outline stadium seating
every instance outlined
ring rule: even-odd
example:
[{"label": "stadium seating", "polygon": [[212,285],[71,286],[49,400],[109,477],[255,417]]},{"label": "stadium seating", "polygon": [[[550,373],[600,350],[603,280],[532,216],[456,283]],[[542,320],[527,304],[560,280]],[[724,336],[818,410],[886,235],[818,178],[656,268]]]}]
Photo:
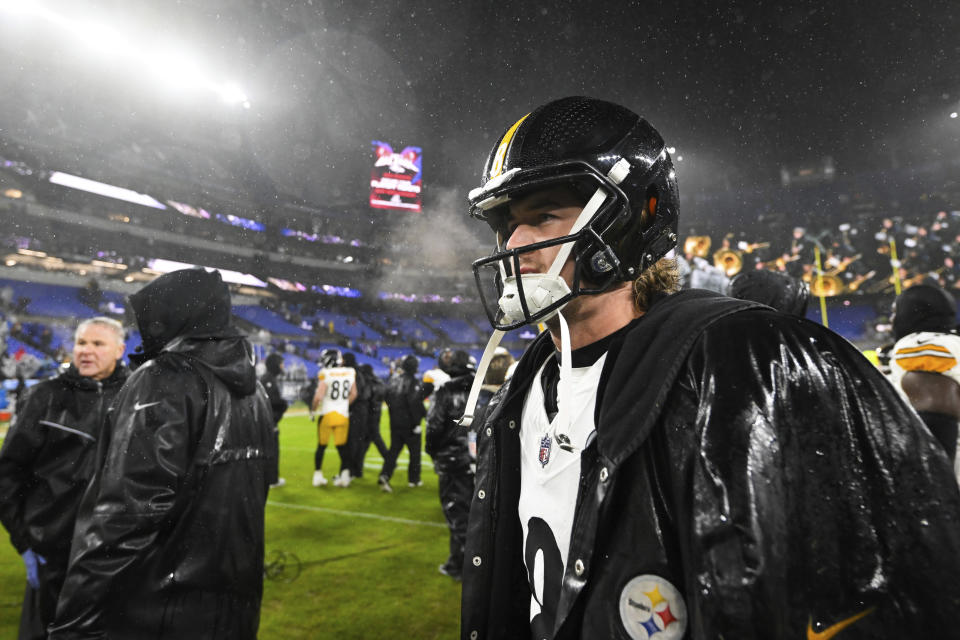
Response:
[{"label": "stadium seating", "polygon": [[8,280],[0,280],[0,287],[10,286],[14,293],[13,298],[14,302],[22,298],[28,298],[29,302],[24,310],[26,314],[66,318],[87,317],[91,315],[91,309],[80,301],[79,294],[81,290],[77,287]]},{"label": "stadium seating", "polygon": [[332,322],[335,333],[342,335],[355,340],[374,341],[379,341],[384,338],[379,332],[366,324],[361,319],[354,317],[332,312],[325,311],[317,314],[314,321],[327,328]]},{"label": "stadium seating", "polygon": [[312,332],[290,323],[285,320],[274,312],[259,306],[251,305],[237,305],[233,307],[234,315],[256,325],[274,333],[285,335],[312,336]]},{"label": "stadium seating", "polygon": [[437,317],[421,316],[419,319],[430,327],[443,333],[449,338],[452,343],[460,345],[466,345],[479,343],[485,341],[485,338],[479,335],[476,329],[468,322],[459,318]]}]

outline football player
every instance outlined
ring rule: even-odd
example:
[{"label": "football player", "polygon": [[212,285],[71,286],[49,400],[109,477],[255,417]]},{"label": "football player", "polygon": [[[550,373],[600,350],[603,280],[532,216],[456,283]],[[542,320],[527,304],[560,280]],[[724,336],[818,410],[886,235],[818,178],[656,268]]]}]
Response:
[{"label": "football player", "polygon": [[[326,349],[321,354],[317,388],[311,404],[311,410],[320,416],[318,424],[318,444],[315,454],[315,470],[312,481],[313,486],[318,487],[327,485],[328,481],[322,473],[322,463],[326,447],[332,437],[340,455],[342,463],[350,460],[347,445],[349,426],[349,409],[357,394],[355,383],[355,369],[342,366],[341,352],[336,349]],[[351,480],[350,469],[342,464],[342,470],[334,480],[334,486],[349,487]]]},{"label": "football player", "polygon": [[[893,303],[892,321],[894,336],[897,341],[891,350],[889,378],[912,404],[931,431],[941,443],[949,458],[955,462],[960,414],[960,338],[957,334],[956,304],[952,294],[933,282],[913,286],[903,292]],[[960,464],[954,467],[960,471]]]},{"label": "football player", "polygon": [[663,138],[647,121],[622,106],[591,98],[573,97],[549,102],[517,120],[497,139],[484,168],[482,186],[470,192],[471,215],[488,223],[495,236],[495,253],[473,264],[494,333],[479,367],[462,424],[470,424],[483,373],[503,332],[541,321],[548,328],[527,348],[511,379],[490,402],[478,434],[478,457],[463,573],[462,636],[466,640],[510,638],[765,638],[831,638],[842,630],[844,640],[886,637],[960,637],[955,621],[960,601],[960,497],[947,459],[933,437],[880,373],[845,340],[816,323],[705,290],[679,290],[676,264],[665,255],[676,246],[679,202],[675,170]]}]

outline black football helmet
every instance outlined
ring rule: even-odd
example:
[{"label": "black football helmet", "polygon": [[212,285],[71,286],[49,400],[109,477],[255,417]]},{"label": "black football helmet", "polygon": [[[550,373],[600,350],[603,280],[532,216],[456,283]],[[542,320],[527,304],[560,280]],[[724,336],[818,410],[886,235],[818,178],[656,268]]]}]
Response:
[{"label": "black football helmet", "polygon": [[[497,140],[486,162],[481,186],[469,193],[470,216],[486,221],[498,235],[495,253],[472,264],[483,303],[494,329],[511,330],[549,316],[577,295],[602,293],[616,283],[632,280],[676,246],[679,202],[678,189],[672,161],[661,135],[640,116],[619,105],[587,97],[568,97],[545,104],[517,121]],[[586,203],[599,193],[604,197],[593,215],[581,229],[562,237],[507,251],[509,201],[560,184],[572,187]],[[544,308],[530,309],[522,289],[522,278],[518,278],[523,317],[521,321],[504,313],[497,302],[503,293],[503,279],[519,272],[519,254],[574,242],[571,255],[576,265],[570,291]]]},{"label": "black football helmet", "polygon": [[327,348],[321,354],[320,359],[320,363],[323,368],[331,368],[340,366],[342,362],[342,355],[339,349]]}]

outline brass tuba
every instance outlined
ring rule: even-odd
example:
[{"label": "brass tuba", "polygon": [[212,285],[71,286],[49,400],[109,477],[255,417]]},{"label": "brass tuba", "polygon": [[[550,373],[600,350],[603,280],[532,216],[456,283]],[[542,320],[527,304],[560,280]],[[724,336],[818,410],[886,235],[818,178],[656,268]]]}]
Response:
[{"label": "brass tuba", "polygon": [[823,274],[819,277],[815,274],[813,274],[810,281],[810,291],[813,296],[822,297],[831,297],[839,295],[844,291],[844,284],[841,278],[834,274]]},{"label": "brass tuba", "polygon": [[705,258],[709,253],[711,245],[711,237],[704,235],[702,236],[689,236],[685,239],[684,246],[684,253],[690,255],[702,258]]},{"label": "brass tuba", "polygon": [[742,252],[726,248],[722,248],[714,253],[714,265],[724,271],[727,277],[731,277],[741,271],[743,265]]}]

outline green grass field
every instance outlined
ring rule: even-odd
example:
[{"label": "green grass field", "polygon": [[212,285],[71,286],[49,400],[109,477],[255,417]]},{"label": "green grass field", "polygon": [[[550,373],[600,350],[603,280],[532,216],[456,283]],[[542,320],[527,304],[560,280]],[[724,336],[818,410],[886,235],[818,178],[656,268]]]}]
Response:
[{"label": "green grass field", "polygon": [[[268,567],[264,588],[259,638],[263,640],[337,640],[377,638],[446,639],[458,637],[460,585],[436,570],[446,560],[449,540],[437,493],[437,478],[429,458],[424,454],[423,487],[408,488],[406,474],[407,453],[405,449],[393,478],[394,494],[383,493],[375,483],[382,460],[373,446],[368,453],[364,476],[346,489],[311,486],[316,430],[299,404],[281,421],[281,475],[288,481],[285,487],[271,490],[266,511],[266,548]],[[15,638],[25,582],[22,560],[7,542],[0,545],[0,638]],[[332,480],[341,462],[334,446],[328,447],[324,463],[324,475]],[[380,429],[390,444],[385,415]]]}]

